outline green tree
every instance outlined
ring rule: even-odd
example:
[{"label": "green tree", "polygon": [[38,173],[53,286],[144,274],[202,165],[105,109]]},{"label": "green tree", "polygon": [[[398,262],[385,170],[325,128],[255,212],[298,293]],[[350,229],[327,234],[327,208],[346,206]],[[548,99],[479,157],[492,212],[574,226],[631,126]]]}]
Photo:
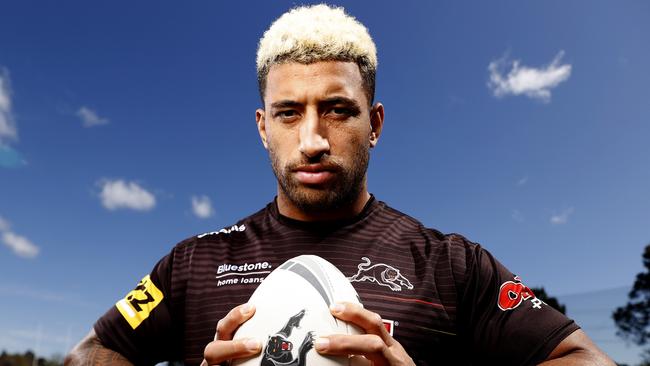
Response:
[{"label": "green tree", "polygon": [[60,358],[54,357],[51,359],[37,358],[33,352],[28,350],[23,354],[10,354],[4,351],[0,354],[0,366],[32,366],[35,364],[38,366],[62,366],[63,364]]},{"label": "green tree", "polygon": [[[633,287],[628,295],[629,300],[626,305],[615,309],[612,316],[618,329],[617,334],[621,337],[638,345],[642,346],[647,344],[650,339],[650,244],[645,247],[643,255],[643,262],[645,270],[637,275]],[[649,357],[643,357],[648,359]]]},{"label": "green tree", "polygon": [[534,293],[537,298],[543,301],[548,305],[554,308],[559,311],[563,314],[566,314],[566,305],[560,304],[557,298],[549,296],[545,290],[543,286],[539,288],[531,288],[532,292]]}]

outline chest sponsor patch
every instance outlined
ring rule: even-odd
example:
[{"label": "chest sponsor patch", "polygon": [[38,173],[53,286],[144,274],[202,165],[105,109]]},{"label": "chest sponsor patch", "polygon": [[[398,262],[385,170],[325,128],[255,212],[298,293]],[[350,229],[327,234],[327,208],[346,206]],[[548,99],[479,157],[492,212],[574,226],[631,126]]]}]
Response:
[{"label": "chest sponsor patch", "polygon": [[163,300],[164,296],[162,292],[158,289],[152,281],[148,274],[139,282],[135,289],[128,293],[125,297],[116,303],[116,307],[132,328],[136,329],[144,320],[148,318],[152,310]]},{"label": "chest sponsor patch", "polygon": [[217,269],[217,274],[215,278],[217,279],[217,287],[233,285],[248,284],[258,284],[262,282],[266,276],[270,273],[273,266],[269,262],[263,261],[265,262],[256,262],[237,264],[224,263],[219,265]]}]

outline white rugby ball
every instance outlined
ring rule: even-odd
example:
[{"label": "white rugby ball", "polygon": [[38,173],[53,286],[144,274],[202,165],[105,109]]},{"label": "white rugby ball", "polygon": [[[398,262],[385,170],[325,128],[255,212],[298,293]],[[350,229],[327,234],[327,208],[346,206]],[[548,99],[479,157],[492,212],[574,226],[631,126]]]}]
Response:
[{"label": "white rugby ball", "polygon": [[360,304],[359,297],[347,278],[332,264],[320,257],[312,255],[301,255],[285,262],[270,273],[253,293],[248,303],[255,304],[256,311],[253,317],[239,327],[233,339],[254,338],[262,341],[262,352],[254,358],[234,360],[234,365],[249,366],[333,366],[350,365],[357,362],[358,358],[322,356],[313,349],[313,343],[317,337],[335,334],[362,334],[358,327],[335,318],[330,313],[329,306],[334,303],[344,301]]}]

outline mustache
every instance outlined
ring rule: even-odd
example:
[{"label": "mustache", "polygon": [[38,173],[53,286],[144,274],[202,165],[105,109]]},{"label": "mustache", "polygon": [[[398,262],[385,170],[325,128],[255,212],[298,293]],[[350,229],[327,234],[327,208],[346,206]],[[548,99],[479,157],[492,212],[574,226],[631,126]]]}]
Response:
[{"label": "mustache", "polygon": [[339,171],[343,169],[342,165],[337,162],[336,160],[326,156],[318,156],[320,157],[309,158],[305,158],[290,162],[285,165],[285,170],[290,171],[294,171],[299,170],[306,167],[317,165],[324,170],[333,171]]}]

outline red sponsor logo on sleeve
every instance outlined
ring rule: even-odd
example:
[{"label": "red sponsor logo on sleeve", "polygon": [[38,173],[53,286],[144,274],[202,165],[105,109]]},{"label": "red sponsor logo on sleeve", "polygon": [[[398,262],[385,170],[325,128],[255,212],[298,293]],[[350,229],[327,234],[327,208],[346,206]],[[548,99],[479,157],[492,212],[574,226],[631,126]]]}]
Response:
[{"label": "red sponsor logo on sleeve", "polygon": [[506,281],[501,285],[498,298],[498,307],[503,311],[512,310],[520,306],[525,301],[531,299],[531,303],[533,304],[533,308],[540,309],[543,302],[536,297],[532,290],[523,284],[518,276],[515,276],[514,281]]}]

